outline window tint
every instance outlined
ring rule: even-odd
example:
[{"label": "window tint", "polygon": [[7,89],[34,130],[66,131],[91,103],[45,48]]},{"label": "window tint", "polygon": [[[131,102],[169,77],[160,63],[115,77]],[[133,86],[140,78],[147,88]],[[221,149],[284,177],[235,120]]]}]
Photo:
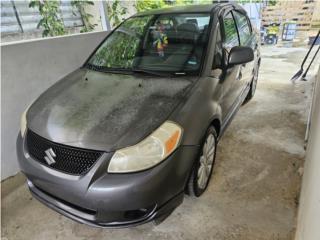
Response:
[{"label": "window tint", "polygon": [[250,38],[251,34],[251,30],[249,25],[248,24],[248,20],[246,16],[241,13],[234,11],[234,15],[238,29],[240,38],[240,41],[241,45],[247,45],[248,42]]},{"label": "window tint", "polygon": [[229,48],[240,45],[239,44],[238,35],[235,23],[232,15],[230,11],[223,19],[224,30],[225,36],[224,43],[224,47]]}]

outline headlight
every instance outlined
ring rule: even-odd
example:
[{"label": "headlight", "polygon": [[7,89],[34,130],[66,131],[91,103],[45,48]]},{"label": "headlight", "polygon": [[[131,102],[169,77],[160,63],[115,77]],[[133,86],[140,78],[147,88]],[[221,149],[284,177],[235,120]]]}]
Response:
[{"label": "headlight", "polygon": [[23,137],[26,131],[27,122],[26,117],[27,112],[29,108],[29,105],[24,112],[22,114],[20,122],[20,132],[22,137]]},{"label": "headlight", "polygon": [[179,145],[182,134],[182,128],[174,122],[168,121],[163,124],[156,130],[150,135],[139,143],[133,146],[122,149],[116,151],[109,163],[108,172],[113,173],[121,173],[134,172],[144,170],[156,165],[166,159]]}]

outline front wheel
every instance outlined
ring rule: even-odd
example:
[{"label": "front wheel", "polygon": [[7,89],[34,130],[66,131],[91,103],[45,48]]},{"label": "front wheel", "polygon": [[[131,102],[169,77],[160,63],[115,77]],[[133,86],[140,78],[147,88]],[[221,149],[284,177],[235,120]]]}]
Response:
[{"label": "front wheel", "polygon": [[187,188],[189,195],[192,195],[198,197],[202,195],[206,189],[209,183],[212,172],[214,166],[216,154],[217,140],[217,134],[214,127],[210,126],[208,129],[205,136],[204,141],[202,144],[199,156],[195,165],[192,171],[188,184]]}]

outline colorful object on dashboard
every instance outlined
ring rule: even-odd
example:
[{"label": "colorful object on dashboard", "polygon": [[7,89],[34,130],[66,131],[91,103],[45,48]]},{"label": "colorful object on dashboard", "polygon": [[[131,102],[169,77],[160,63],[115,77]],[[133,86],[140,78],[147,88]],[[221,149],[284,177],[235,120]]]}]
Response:
[{"label": "colorful object on dashboard", "polygon": [[168,40],[167,36],[164,32],[164,28],[163,25],[158,25],[157,27],[156,36],[156,40],[154,42],[154,46],[155,44],[158,53],[160,57],[164,57],[164,49],[168,44]]}]

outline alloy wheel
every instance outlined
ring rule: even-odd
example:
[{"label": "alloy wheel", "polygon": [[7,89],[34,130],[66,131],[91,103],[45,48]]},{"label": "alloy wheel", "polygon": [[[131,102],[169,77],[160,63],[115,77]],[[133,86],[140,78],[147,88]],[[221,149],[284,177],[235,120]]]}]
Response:
[{"label": "alloy wheel", "polygon": [[201,189],[205,189],[208,181],[209,180],[214,162],[214,156],[216,145],[215,138],[214,136],[211,132],[207,137],[202,150],[202,154],[200,157],[200,165],[198,169],[197,178],[197,183],[199,188]]}]

